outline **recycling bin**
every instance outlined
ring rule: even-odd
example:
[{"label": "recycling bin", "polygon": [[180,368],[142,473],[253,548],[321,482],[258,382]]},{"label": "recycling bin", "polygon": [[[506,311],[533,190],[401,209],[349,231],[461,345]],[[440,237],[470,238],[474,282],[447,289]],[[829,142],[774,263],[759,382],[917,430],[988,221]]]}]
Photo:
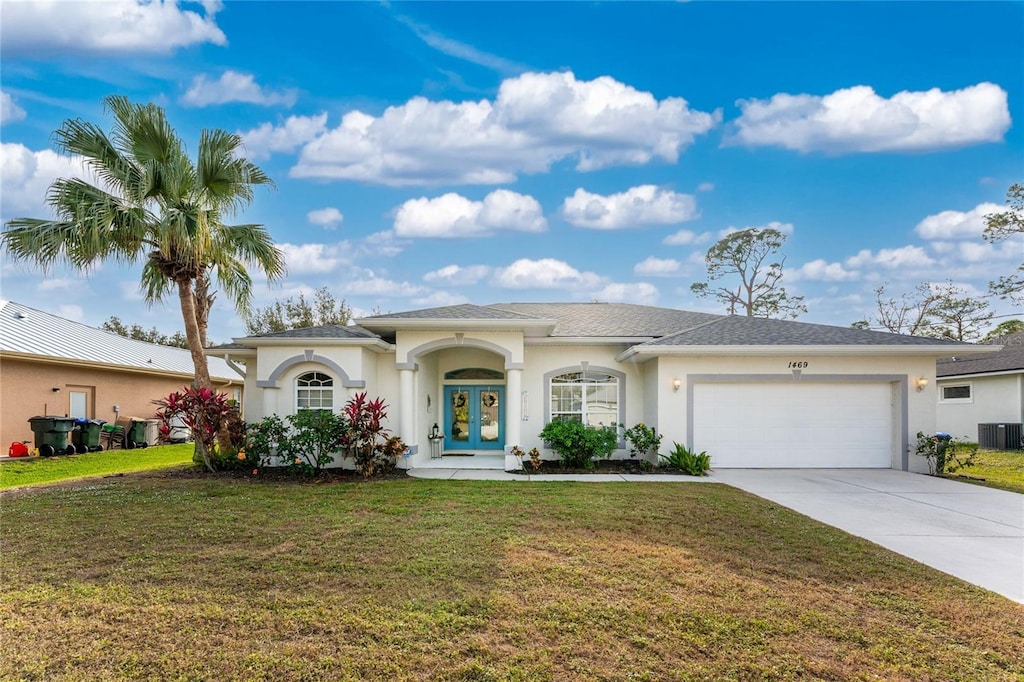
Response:
[{"label": "recycling bin", "polygon": [[76,427],[71,433],[71,439],[75,449],[79,453],[103,451],[103,447],[100,443],[100,438],[105,420],[79,418],[75,420]]},{"label": "recycling bin", "polygon": [[75,428],[75,418],[54,416],[35,416],[28,419],[35,438],[35,445],[41,456],[52,456],[56,454],[74,454],[76,450],[74,445],[68,444],[68,434]]},{"label": "recycling bin", "polygon": [[127,417],[120,420],[126,422],[125,435],[125,448],[129,449],[138,448],[145,448],[148,444],[146,437],[147,420],[135,417]]}]

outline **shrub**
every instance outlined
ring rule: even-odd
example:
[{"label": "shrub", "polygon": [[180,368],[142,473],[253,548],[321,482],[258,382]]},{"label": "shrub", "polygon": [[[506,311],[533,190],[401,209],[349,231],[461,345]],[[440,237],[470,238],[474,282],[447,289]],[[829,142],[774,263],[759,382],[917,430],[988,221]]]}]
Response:
[{"label": "shrub", "polygon": [[654,429],[645,425],[641,422],[628,429],[624,432],[624,438],[630,443],[630,457],[637,457],[646,458],[652,451],[656,454],[662,440],[663,436],[656,433]]},{"label": "shrub", "polygon": [[397,459],[408,447],[398,436],[390,436],[390,431],[383,426],[383,422],[387,417],[387,406],[380,397],[370,401],[365,392],[353,396],[346,404],[342,413],[347,422],[347,429],[342,441],[344,454],[353,458],[358,470],[366,477],[393,471],[397,464]]},{"label": "shrub", "polygon": [[327,410],[302,410],[287,417],[291,432],[286,441],[286,447],[282,448],[278,453],[288,458],[287,466],[298,468],[305,473],[319,473],[323,467],[333,461],[333,453],[342,449],[347,427],[344,418]]},{"label": "shrub", "polygon": [[945,433],[938,433],[934,435],[926,435],[922,432],[917,432],[917,439],[916,454],[927,458],[930,475],[941,476],[953,473],[961,469],[973,466],[978,450],[978,444],[971,442],[956,439]]},{"label": "shrub", "polygon": [[698,476],[705,476],[710,468],[710,456],[705,452],[695,453],[683,445],[673,442],[674,448],[668,455],[658,455],[666,467],[678,469],[687,475]]},{"label": "shrub", "polygon": [[[216,455],[215,448],[217,434],[225,420],[233,410],[225,393],[216,393],[209,389],[203,388],[186,387],[183,391],[175,392],[163,399],[151,401],[159,408],[155,414],[162,426],[169,427],[171,421],[177,416],[190,429],[195,443],[196,460],[201,461],[208,470],[215,471],[223,458]],[[225,451],[221,456],[229,456]]]},{"label": "shrub", "polygon": [[247,425],[244,453],[248,462],[257,472],[261,468],[274,465],[283,443],[285,448],[288,449],[288,427],[282,419],[275,415],[271,415],[258,422]]},{"label": "shrub", "polygon": [[591,427],[578,421],[558,420],[550,422],[542,429],[540,436],[559,456],[564,466],[573,467],[594,468],[594,458],[607,459],[617,447],[618,441],[617,426],[603,427]]}]

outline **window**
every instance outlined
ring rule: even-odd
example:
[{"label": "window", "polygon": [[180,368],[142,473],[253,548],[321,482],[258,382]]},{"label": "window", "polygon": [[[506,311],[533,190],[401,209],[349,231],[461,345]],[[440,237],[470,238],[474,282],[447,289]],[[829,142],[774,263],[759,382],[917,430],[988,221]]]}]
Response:
[{"label": "window", "polygon": [[334,410],[333,395],[333,379],[328,375],[318,372],[310,372],[299,376],[296,382],[296,404],[297,410]]},{"label": "window", "polygon": [[569,420],[580,421],[591,426],[605,426],[620,423],[620,397],[621,379],[616,376],[602,371],[573,371],[550,377],[550,412],[551,420]]},{"label": "window", "polygon": [[972,400],[972,384],[961,384],[959,385],[945,385],[941,387],[941,400],[944,402],[968,402]]}]

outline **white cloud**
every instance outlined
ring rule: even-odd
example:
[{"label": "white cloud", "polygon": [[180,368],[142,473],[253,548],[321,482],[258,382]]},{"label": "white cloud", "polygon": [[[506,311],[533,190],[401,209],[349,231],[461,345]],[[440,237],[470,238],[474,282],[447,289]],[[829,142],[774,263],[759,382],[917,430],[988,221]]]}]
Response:
[{"label": "white cloud", "polygon": [[935,261],[928,255],[923,248],[918,246],[909,245],[896,249],[881,249],[875,253],[867,249],[861,250],[854,256],[847,259],[844,265],[849,268],[857,268],[869,266],[880,266],[885,268],[912,267],[923,267],[933,265]]},{"label": "white cloud", "polygon": [[37,290],[41,292],[48,292],[61,291],[72,292],[81,291],[83,287],[83,282],[81,279],[73,278],[47,277],[38,283]]},{"label": "white cloud", "polygon": [[678,246],[696,245],[706,243],[712,238],[709,232],[699,233],[684,229],[676,232],[663,239],[662,243],[667,245]]},{"label": "white cloud", "polygon": [[216,23],[215,16],[221,7],[221,2],[209,0],[203,3],[204,13],[181,8],[176,0],[150,2],[146,0],[106,0],[102,2],[8,2],[3,4],[3,20],[0,24],[0,39],[4,44],[5,53],[53,53],[59,51],[93,51],[123,53],[167,53],[181,47],[204,43],[227,45],[227,39]]},{"label": "white cloud", "polygon": [[702,192],[710,192],[715,189],[715,185],[710,182],[701,182],[697,187],[697,191]]},{"label": "white cloud", "polygon": [[426,44],[444,54],[502,73],[513,73],[525,70],[523,66],[501,57],[484,52],[470,45],[452,39],[440,34],[429,27],[415,22],[406,17],[398,16],[398,20],[407,26]]},{"label": "white cloud", "polygon": [[969,239],[980,238],[986,226],[985,215],[1004,211],[1006,208],[993,203],[983,203],[971,210],[965,212],[950,210],[927,216],[915,226],[915,231],[919,237],[929,240]]},{"label": "white cloud", "polygon": [[405,298],[422,295],[427,291],[424,287],[405,281],[401,282],[379,277],[368,277],[344,283],[342,290],[348,295],[355,295]]},{"label": "white cloud", "polygon": [[772,221],[766,224],[757,226],[748,226],[740,228],[734,226],[730,226],[719,231],[717,237],[721,239],[729,235],[743,230],[754,229],[762,230],[771,229],[778,231],[785,235],[790,236],[794,233],[796,227],[791,223],[784,223],[777,221]]},{"label": "white cloud", "polygon": [[474,201],[455,193],[450,193],[434,198],[423,197],[406,201],[397,209],[394,224],[394,231],[399,237],[414,238],[418,237],[457,238],[486,236],[504,230],[527,232],[542,232],[548,227],[540,205],[533,197],[502,189],[490,193],[481,201]]},{"label": "white cloud", "polygon": [[429,295],[412,298],[411,303],[417,306],[430,307],[438,307],[458,305],[468,303],[469,299],[466,296],[448,291],[433,291]]},{"label": "white cloud", "polygon": [[425,274],[423,279],[427,282],[443,286],[460,286],[476,284],[489,276],[493,270],[490,266],[476,265],[464,267],[452,264]]},{"label": "white cloud", "polygon": [[73,304],[64,304],[62,305],[58,305],[55,315],[73,321],[82,322],[85,320],[83,307]]},{"label": "white cloud", "polygon": [[297,245],[288,243],[277,244],[285,256],[288,271],[290,275],[319,273],[320,274],[333,272],[352,261],[346,241],[335,245],[313,243]]},{"label": "white cloud", "polygon": [[660,259],[652,256],[639,263],[634,266],[633,270],[635,275],[660,276],[672,276],[680,273],[682,265],[678,260],[672,259]]},{"label": "white cloud", "polygon": [[845,269],[841,263],[829,263],[823,259],[817,259],[804,264],[799,268],[786,273],[787,279],[791,281],[807,280],[818,281],[847,281],[857,279],[858,273]]},{"label": "white cloud", "polygon": [[26,117],[26,112],[14,100],[7,92],[0,91],[0,125],[22,120]]},{"label": "white cloud", "polygon": [[832,153],[939,150],[1002,140],[1011,123],[1006,92],[998,85],[984,82],[960,90],[945,92],[936,88],[926,91],[902,91],[887,99],[879,96],[871,87],[862,85],[838,90],[826,96],[777,94],[768,100],[738,100],[742,115],[733,122],[724,143],[751,146],[777,146],[802,152],[821,151]]},{"label": "white cloud", "polygon": [[293,89],[278,91],[277,92],[266,90],[256,82],[253,75],[227,70],[217,80],[211,80],[204,74],[197,75],[181,100],[186,106],[203,107],[234,102],[239,102],[270,106],[280,105],[291,107],[296,101],[297,91]]},{"label": "white cloud", "polygon": [[318,135],[303,147],[292,177],[355,180],[393,185],[494,184],[514,181],[518,174],[545,172],[553,163],[572,157],[578,170],[585,171],[616,165],[641,165],[656,159],[674,164],[683,149],[718,123],[721,112],[708,113],[691,110],[685,100],[674,96],[658,101],[650,92],[642,92],[606,76],[579,82],[571,72],[527,73],[504,81],[495,100],[451,102],[416,97],[401,105],[389,107],[378,117],[356,110],[345,115],[338,127]]},{"label": "white cloud", "polygon": [[571,224],[580,227],[611,230],[651,224],[673,224],[692,220],[698,216],[695,198],[691,195],[678,193],[652,185],[643,185],[630,188],[624,192],[605,196],[588,192],[579,187],[572,196],[565,199],[562,208],[563,217]]},{"label": "white cloud", "polygon": [[599,301],[616,302],[626,302],[649,305],[655,303],[659,293],[656,287],[648,283],[611,283],[605,286],[595,293],[594,298]]},{"label": "white cloud", "polygon": [[0,183],[3,189],[2,211],[4,219],[27,216],[36,217],[46,217],[52,215],[45,201],[50,184],[57,178],[79,177],[95,183],[95,178],[85,168],[80,158],[61,155],[47,149],[36,152],[18,143],[1,143],[0,148]]},{"label": "white cloud", "polygon": [[265,123],[256,128],[242,133],[247,156],[253,159],[267,158],[273,153],[289,153],[320,135],[326,130],[327,113],[311,116],[289,116],[281,126],[275,126],[269,123]]},{"label": "white cloud", "polygon": [[307,213],[307,218],[310,223],[321,227],[327,230],[334,230],[343,223],[344,218],[343,214],[335,207],[325,207],[325,208],[314,210]]},{"label": "white cloud", "polygon": [[393,231],[387,230],[368,235],[359,242],[356,255],[361,256],[377,256],[392,257],[404,251],[412,242],[398,238]]},{"label": "white cloud", "polygon": [[603,279],[595,273],[579,271],[563,261],[550,258],[535,260],[523,258],[516,261],[506,267],[497,269],[492,283],[499,288],[522,289],[566,289],[570,290],[595,289],[605,284]]}]

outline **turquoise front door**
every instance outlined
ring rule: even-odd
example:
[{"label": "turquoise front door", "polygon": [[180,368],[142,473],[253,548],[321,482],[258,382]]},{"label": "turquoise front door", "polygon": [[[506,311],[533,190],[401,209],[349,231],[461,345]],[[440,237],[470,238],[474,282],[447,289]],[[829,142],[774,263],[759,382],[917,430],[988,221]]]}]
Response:
[{"label": "turquoise front door", "polygon": [[446,450],[499,450],[504,448],[504,391],[503,387],[481,386],[445,386]]}]

